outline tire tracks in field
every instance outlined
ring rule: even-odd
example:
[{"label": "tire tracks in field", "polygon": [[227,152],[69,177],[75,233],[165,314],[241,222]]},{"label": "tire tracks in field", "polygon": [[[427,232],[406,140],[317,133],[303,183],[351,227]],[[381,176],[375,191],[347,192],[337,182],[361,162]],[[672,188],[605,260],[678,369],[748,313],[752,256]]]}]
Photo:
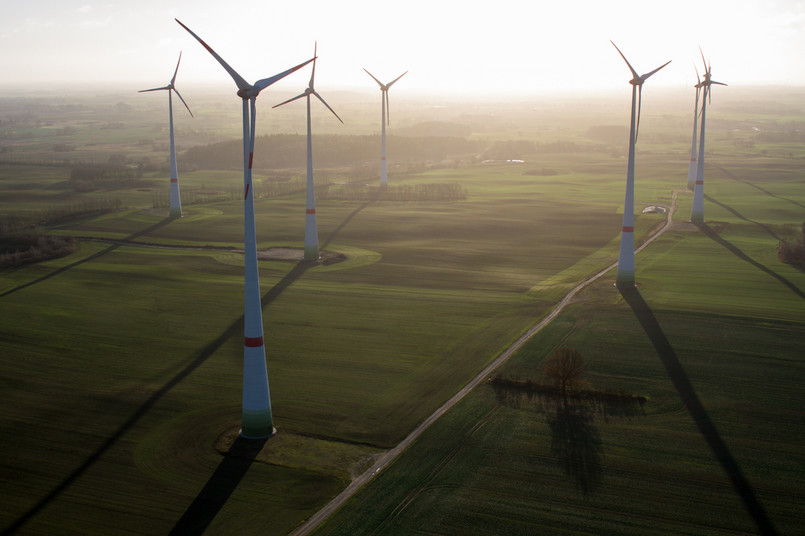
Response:
[{"label": "tire tracks in field", "polygon": [[[502,365],[528,341],[551,322],[571,303],[578,293],[618,266],[616,261],[580,283],[565,295],[549,314],[528,330],[447,401],[422,422],[404,439],[396,446],[378,458],[374,465],[351,482],[343,491],[291,533],[291,536],[303,536],[309,534],[344,504],[360,489],[367,484],[379,473],[387,467],[443,415],[459,402],[471,391],[487,379],[489,375]],[[656,232],[652,234],[634,251],[636,255],[669,229],[673,221],[673,214],[675,210],[678,190],[673,190],[672,201],[663,226]]]}]

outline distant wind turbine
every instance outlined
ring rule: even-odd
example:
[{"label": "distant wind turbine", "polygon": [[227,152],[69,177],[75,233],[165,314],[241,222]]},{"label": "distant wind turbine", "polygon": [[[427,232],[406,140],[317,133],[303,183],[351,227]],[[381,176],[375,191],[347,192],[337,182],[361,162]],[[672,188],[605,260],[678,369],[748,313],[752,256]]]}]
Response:
[{"label": "distant wind turbine", "polygon": [[711,67],[705,59],[703,53],[700,49],[705,70],[704,80],[701,83],[704,90],[702,97],[701,119],[697,168],[697,173],[694,190],[690,221],[693,223],[703,223],[703,205],[704,195],[703,191],[704,185],[703,179],[705,138],[706,114],[706,109],[708,102],[711,102],[711,85],[715,84],[727,86],[728,85],[711,79]]},{"label": "distant wind turbine", "polygon": [[696,68],[697,82],[695,86],[696,92],[693,121],[693,130],[690,161],[687,183],[687,189],[693,191],[695,186],[698,166],[697,161],[697,131],[699,112],[699,98],[701,93],[702,85],[698,70]]},{"label": "distant wind turbine", "polygon": [[255,140],[256,98],[263,89],[312,62],[314,58],[271,77],[259,80],[252,85],[248,83],[209,46],[185,25],[176,19],[178,23],[194,37],[215,58],[234,80],[238,88],[237,95],[242,99],[243,119],[244,181],[244,260],[245,274],[244,288],[245,300],[244,323],[244,362],[241,436],[247,438],[264,438],[275,434],[270,398],[264,342],[257,255],[254,204],[254,189],[252,183],[252,168]]},{"label": "distant wind turbine", "polygon": [[386,147],[386,128],[387,122],[390,122],[388,118],[389,114],[389,109],[388,92],[391,86],[404,76],[409,71],[407,71],[392,81],[387,84],[382,83],[367,70],[364,67],[364,70],[380,87],[382,95],[382,109],[381,154],[381,188],[387,187],[387,170]]},{"label": "distant wind turbine", "polygon": [[167,86],[143,90],[138,92],[148,92],[164,90],[168,90],[169,100],[169,126],[170,148],[170,188],[169,192],[170,208],[169,216],[173,218],[181,217],[182,213],[177,167],[174,137],[174,129],[172,105],[172,92],[175,92],[185,106],[192,117],[194,116],[179,92],[175,87],[175,82],[181,58],[181,51],[173,77]]},{"label": "distant wind turbine", "polygon": [[616,282],[619,287],[633,287],[635,283],[634,240],[634,187],[635,165],[635,147],[639,130],[640,112],[642,101],[642,84],[652,75],[670,63],[669,61],[645,75],[638,75],[618,47],[611,41],[613,45],[624,60],[632,73],[633,77],[630,81],[632,89],[630,135],[628,156],[627,179],[624,207],[621,239],[617,272]]},{"label": "distant wind turbine", "polygon": [[304,251],[304,261],[316,261],[319,257],[317,226],[315,203],[315,194],[313,174],[312,147],[311,120],[311,111],[310,98],[313,94],[328,108],[343,125],[343,121],[337,114],[314,89],[315,70],[317,53],[317,45],[314,45],[314,59],[312,72],[308,87],[303,93],[272,107],[276,108],[306,96],[307,104],[307,173],[306,196],[306,217]]}]

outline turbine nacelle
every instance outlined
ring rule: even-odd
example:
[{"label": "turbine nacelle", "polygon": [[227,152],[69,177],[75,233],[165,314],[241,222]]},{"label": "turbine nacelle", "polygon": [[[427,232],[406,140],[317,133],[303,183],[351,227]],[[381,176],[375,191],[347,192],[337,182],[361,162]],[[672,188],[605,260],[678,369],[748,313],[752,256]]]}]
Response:
[{"label": "turbine nacelle", "polygon": [[240,75],[219,55],[202,39],[179,20],[175,19],[177,23],[181,26],[201,44],[218,62],[227,72],[232,78],[238,88],[237,96],[245,100],[256,98],[262,90],[288,75],[298,70],[316,59],[315,57],[274,76],[265,79],[259,80],[255,84],[250,84]]},{"label": "turbine nacelle", "polygon": [[175,87],[175,81],[178,73],[178,69],[181,61],[182,53],[180,52],[174,74],[169,84],[165,86],[151,89],[141,90],[138,92],[148,92],[164,90],[171,91],[175,92],[186,108],[192,117],[194,117],[192,112],[187,104],[179,92]]},{"label": "turbine nacelle", "polygon": [[245,100],[253,97],[257,97],[260,93],[261,89],[254,86],[247,86],[249,87],[242,88],[237,91],[237,96]]},{"label": "turbine nacelle", "polygon": [[629,83],[634,86],[639,87],[651,76],[661,69],[668,65],[672,61],[670,60],[664,64],[650,72],[642,75],[638,74],[625,57],[625,56],[620,50],[614,43],[615,42],[610,41],[619,53],[623,59],[625,61],[633,76]]}]

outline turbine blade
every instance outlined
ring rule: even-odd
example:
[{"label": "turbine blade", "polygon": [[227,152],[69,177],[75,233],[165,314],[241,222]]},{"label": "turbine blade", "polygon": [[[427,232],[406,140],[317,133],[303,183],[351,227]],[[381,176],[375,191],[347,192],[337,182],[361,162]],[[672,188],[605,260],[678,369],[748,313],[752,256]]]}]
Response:
[{"label": "turbine blade", "polygon": [[174,87],[173,90],[177,95],[185,106],[192,117],[194,117],[193,113],[192,112],[186,102],[181,95],[178,90]]},{"label": "turbine blade", "polygon": [[395,79],[391,82],[386,85],[386,88],[388,91],[388,87],[389,88],[407,73],[409,71],[407,71]]},{"label": "turbine blade", "polygon": [[696,73],[697,79],[697,88],[699,87],[701,83],[701,79],[699,75],[698,70],[694,63],[694,68]]},{"label": "turbine blade", "polygon": [[314,80],[315,76],[316,62],[315,58],[317,58],[317,42],[314,42],[314,58],[312,71],[311,76],[309,83],[309,87],[311,91],[314,89]]},{"label": "turbine blade", "polygon": [[639,79],[640,78],[636,71],[633,68],[626,58],[620,50],[614,43],[614,42],[610,40],[610,41],[619,53],[626,63],[632,74],[635,79]]},{"label": "turbine blade", "polygon": [[288,69],[271,77],[259,80],[254,84],[254,87],[258,88],[260,91],[271,85],[290,74],[300,69],[306,65],[314,61],[316,59],[315,57]]},{"label": "turbine blade", "polygon": [[668,65],[673,60],[669,60],[669,61],[659,67],[648,73],[641,76],[641,82],[644,81],[657,72],[661,69]]},{"label": "turbine blade", "polygon": [[221,65],[230,75],[235,82],[239,90],[245,90],[252,87],[230,66],[208,45],[197,35],[180,21],[175,19],[177,23],[181,25],[185,29],[197,40],[201,43],[204,47]]},{"label": "turbine blade", "polygon": [[178,72],[179,65],[181,60],[182,53],[180,50],[179,58],[177,62],[176,68],[173,76],[170,83],[171,86],[174,86],[175,82]]},{"label": "turbine blade", "polygon": [[154,88],[150,89],[140,90],[137,92],[149,92],[163,90],[170,90],[171,88],[171,86],[166,86],[162,87]]},{"label": "turbine blade", "polygon": [[713,84],[725,86],[729,85],[728,84],[715,81],[711,80],[710,83]]},{"label": "turbine blade", "polygon": [[327,109],[331,111],[339,121],[343,124],[343,121],[338,115],[327,103],[317,92],[313,92],[313,93],[327,108]]},{"label": "turbine blade", "polygon": [[704,57],[701,47],[699,47],[701,58],[702,56],[702,59],[705,71],[705,76],[706,78],[709,73],[709,69],[707,65],[707,63]]},{"label": "turbine blade", "polygon": [[373,79],[377,82],[381,89],[384,89],[384,85],[375,77],[367,70],[364,68],[363,70]]},{"label": "turbine blade", "polygon": [[385,101],[386,105],[386,115],[387,125],[390,125],[390,110],[389,99],[388,90],[386,89],[385,93],[386,97]]},{"label": "turbine blade", "polygon": [[292,98],[282,102],[272,107],[272,108],[276,108],[284,105],[299,99],[309,94],[305,92],[303,93],[298,95]]}]

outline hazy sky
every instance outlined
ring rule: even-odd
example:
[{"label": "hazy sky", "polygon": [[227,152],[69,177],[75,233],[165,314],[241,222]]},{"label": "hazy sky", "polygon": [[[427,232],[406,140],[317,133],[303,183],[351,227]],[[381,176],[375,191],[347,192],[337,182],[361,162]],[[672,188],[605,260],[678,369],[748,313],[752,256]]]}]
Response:
[{"label": "hazy sky", "polygon": [[[629,71],[608,41],[612,38],[639,72],[648,72],[668,60],[674,61],[647,83],[655,86],[686,87],[695,83],[694,62],[701,69],[698,46],[712,62],[714,79],[734,85],[805,85],[805,0],[669,0],[661,3],[648,0],[499,0],[477,3],[436,0],[269,0],[244,2],[212,0],[140,0],[134,1],[4,0],[0,18],[0,86],[27,87],[32,91],[104,84],[142,89],[168,83],[180,51],[184,53],[177,85],[186,96],[202,84],[234,92],[234,83],[209,54],[174,21],[174,16],[189,26],[250,82],[275,74],[311,56],[315,39],[319,41],[317,88],[375,88],[375,84],[362,70],[363,66],[385,82],[408,70],[409,74],[396,86],[398,94],[424,92],[493,93],[498,96],[590,89],[614,89],[629,83]],[[309,74],[295,74],[275,86],[290,91],[305,88]]]}]

